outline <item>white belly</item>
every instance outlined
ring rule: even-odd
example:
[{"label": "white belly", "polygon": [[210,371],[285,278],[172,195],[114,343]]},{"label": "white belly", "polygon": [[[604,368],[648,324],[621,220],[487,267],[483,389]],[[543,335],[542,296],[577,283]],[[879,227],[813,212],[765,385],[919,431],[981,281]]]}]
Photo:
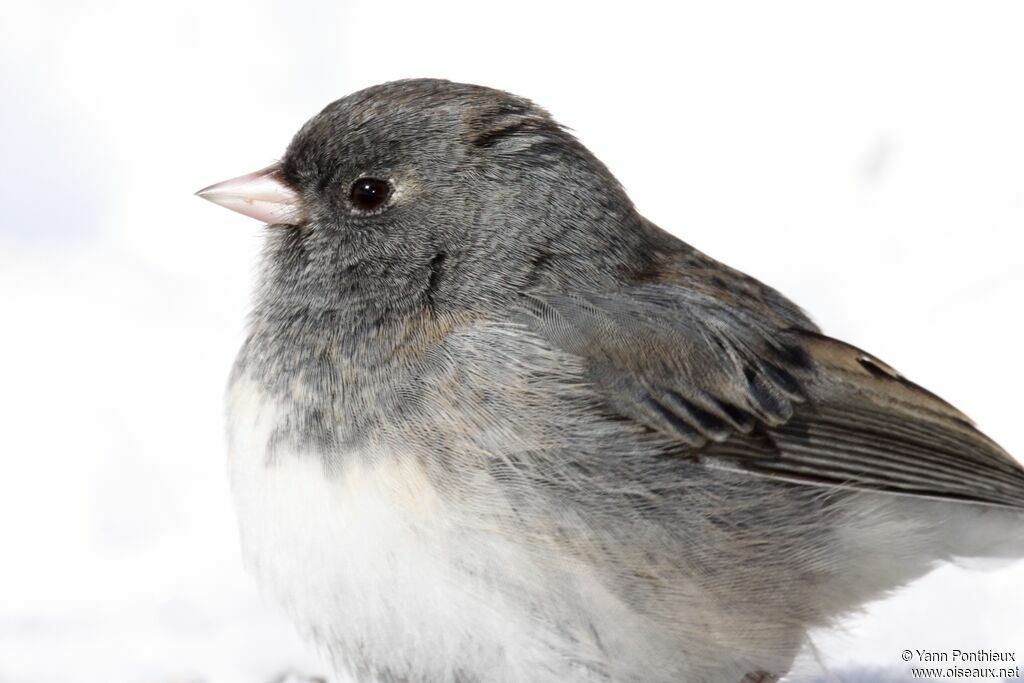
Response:
[{"label": "white belly", "polygon": [[535,614],[536,603],[566,601],[567,595],[543,595],[564,588],[548,574],[540,576],[533,556],[492,528],[471,522],[441,499],[413,458],[394,453],[348,453],[341,473],[328,475],[318,454],[276,450],[273,464],[267,464],[266,445],[280,412],[251,382],[237,381],[229,395],[230,471],[246,564],[262,583],[284,606],[301,631],[328,653],[337,669],[361,681],[595,681],[586,662],[596,656],[589,632],[581,637],[572,624],[553,624]]}]

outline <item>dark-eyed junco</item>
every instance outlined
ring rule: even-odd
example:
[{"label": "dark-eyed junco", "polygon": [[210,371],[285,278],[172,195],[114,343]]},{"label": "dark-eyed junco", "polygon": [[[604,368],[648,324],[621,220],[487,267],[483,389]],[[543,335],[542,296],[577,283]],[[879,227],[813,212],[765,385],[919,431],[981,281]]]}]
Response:
[{"label": "dark-eyed junco", "polygon": [[820,333],[799,308],[773,289],[704,255],[641,217],[609,170],[548,114],[527,100],[500,91],[436,80],[408,80],[369,88],[332,103],[299,131],[278,165],[200,191],[202,197],[270,223],[248,335],[231,376],[228,400],[231,475],[247,564],[342,675],[385,683],[749,682],[774,680],[788,670],[810,627],[824,625],[951,557],[1024,554],[1024,469],[952,407],[869,354]]}]

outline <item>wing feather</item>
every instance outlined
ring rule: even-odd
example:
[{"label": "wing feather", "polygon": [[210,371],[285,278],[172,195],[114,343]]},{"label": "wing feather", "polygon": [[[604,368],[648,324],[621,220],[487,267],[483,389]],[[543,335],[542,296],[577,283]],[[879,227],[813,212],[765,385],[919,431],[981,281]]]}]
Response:
[{"label": "wing feather", "polygon": [[730,307],[708,295],[669,285],[645,285],[610,293],[525,298],[519,321],[553,346],[582,358],[589,382],[608,408],[670,438],[680,454],[758,474],[826,486],[838,486],[1024,508],[1024,469],[953,406],[911,382],[882,361],[857,348],[809,330],[778,327],[745,310]]}]

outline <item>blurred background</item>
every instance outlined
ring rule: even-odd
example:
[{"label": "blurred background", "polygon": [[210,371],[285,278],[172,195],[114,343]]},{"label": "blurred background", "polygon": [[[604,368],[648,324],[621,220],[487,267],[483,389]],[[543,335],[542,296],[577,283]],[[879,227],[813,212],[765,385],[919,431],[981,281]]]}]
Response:
[{"label": "blurred background", "polygon": [[[242,570],[225,473],[221,401],[228,370],[240,342],[262,227],[192,196],[199,187],[262,167],[280,155],[293,132],[328,102],[366,85],[402,77],[437,76],[511,90],[543,104],[611,167],[645,215],[699,248],[777,287],[803,305],[826,331],[872,351],[914,379],[956,403],[1011,452],[1023,456],[1021,348],[1024,318],[1024,5],[1016,2],[742,2],[516,3],[187,0],[163,3],[3,0],[0,24],[0,417],[0,682],[263,683],[287,671],[326,672]],[[910,681],[899,654],[904,648],[1015,650],[1024,659],[1024,565],[991,568],[945,567],[815,640],[817,655],[839,681]],[[820,676],[810,663],[793,681]]]}]

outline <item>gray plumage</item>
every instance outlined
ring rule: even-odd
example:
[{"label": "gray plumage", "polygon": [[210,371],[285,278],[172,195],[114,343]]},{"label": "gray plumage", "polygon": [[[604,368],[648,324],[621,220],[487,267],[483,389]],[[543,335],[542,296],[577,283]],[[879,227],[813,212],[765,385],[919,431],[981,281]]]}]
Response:
[{"label": "gray plumage", "polygon": [[[774,679],[787,671],[808,633],[955,556],[1024,555],[1024,470],[958,411],[863,351],[822,335],[798,307],[772,289],[703,255],[642,218],[607,168],[539,107],[508,93],[445,81],[413,80],[372,87],[330,105],[298,132],[274,174],[300,204],[302,219],[269,228],[248,336],[232,375],[229,399],[232,477],[248,563],[335,665],[358,680],[394,683],[597,681],[720,683]],[[349,187],[364,177],[386,179],[391,189],[386,204],[367,212],[353,205]]]}]

